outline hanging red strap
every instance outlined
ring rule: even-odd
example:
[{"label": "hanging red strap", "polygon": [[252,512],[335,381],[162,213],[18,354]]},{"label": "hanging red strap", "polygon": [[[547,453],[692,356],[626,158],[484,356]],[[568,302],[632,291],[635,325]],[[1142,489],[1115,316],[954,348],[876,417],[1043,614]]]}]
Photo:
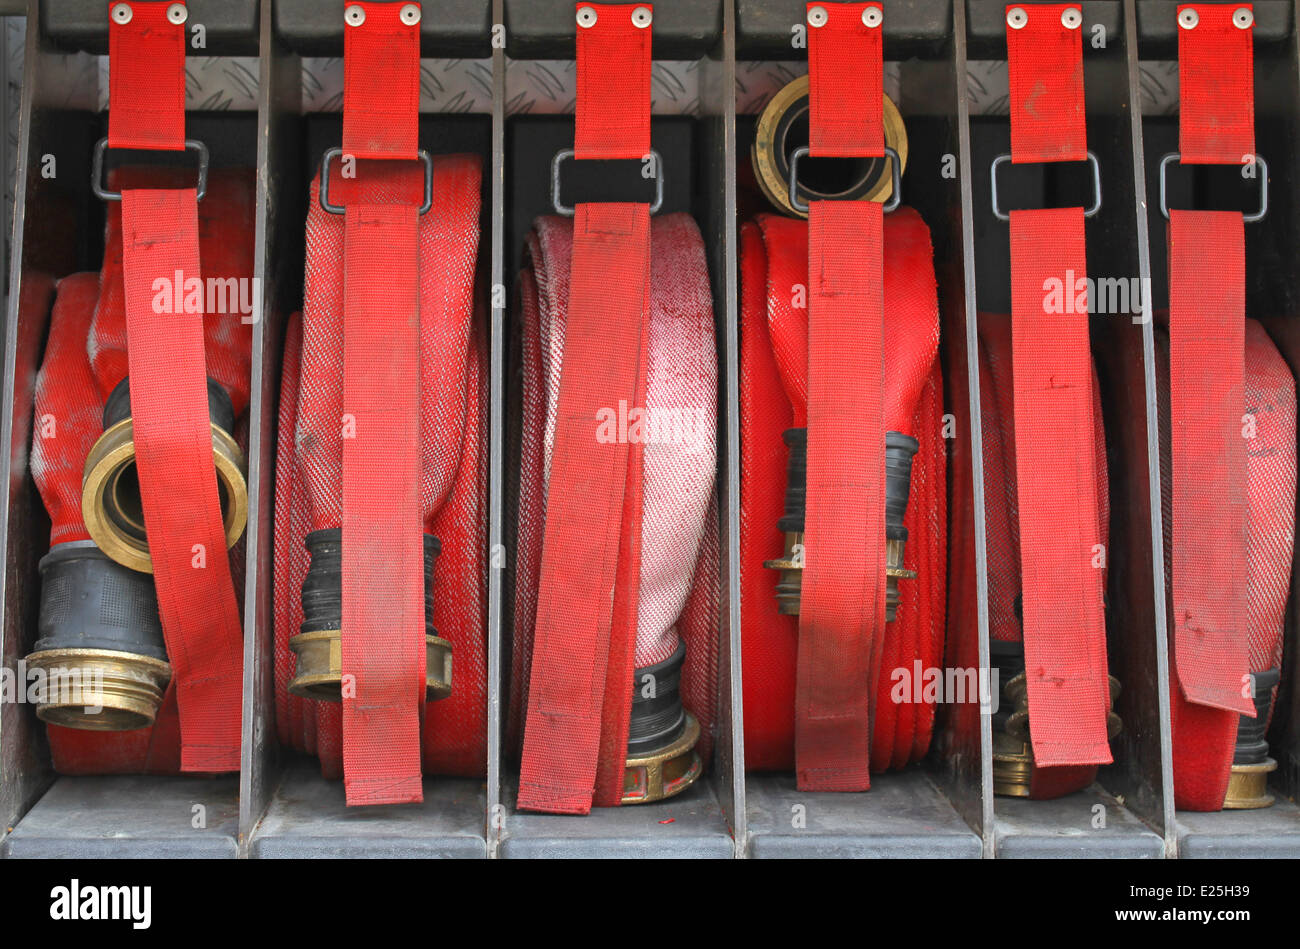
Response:
[{"label": "hanging red strap", "polygon": [[[420,726],[426,696],[423,525],[419,499],[420,339],[419,274],[417,244],[419,209],[414,204],[356,204],[345,199],[342,466],[342,581],[343,765],[348,805],[405,803],[422,801]],[[345,17],[343,162],[372,158],[413,162],[418,156],[419,48],[418,4],[348,1]]]},{"label": "hanging red strap", "polygon": [[[1240,212],[1170,211],[1169,234],[1170,313],[1170,392],[1172,476],[1172,582],[1175,668],[1184,697],[1191,703],[1255,716],[1245,678],[1249,671],[1247,624],[1246,445],[1242,430],[1245,323],[1245,258],[1243,217]],[[1179,5],[1180,148],[1182,164],[1219,163],[1254,167],[1252,18],[1241,17],[1250,5]]]},{"label": "hanging red strap", "polygon": [[[1086,247],[1082,207],[1010,211],[1010,238],[1014,412],[1023,613],[1023,634],[1033,752],[1039,767],[1110,763],[1107,730],[1109,703],[1103,603],[1104,549],[1100,547],[1088,315],[1085,295]],[[1082,19],[1079,4],[1025,4],[1006,7],[1012,163],[1079,161],[1087,158],[1081,35]],[[1064,290],[1054,297],[1044,291],[1055,284]]]},{"label": "hanging red strap", "polygon": [[[125,189],[122,195],[123,263],[133,434],[144,516],[166,644],[173,671],[182,742],[181,768],[188,771],[231,771],[239,768],[242,682],[242,636],[225,539],[212,451],[201,313],[160,315],[154,311],[155,279],[201,278],[196,189]],[[184,5],[176,3],[133,0],[110,7],[110,147],[178,151],[184,149]]]},{"label": "hanging red strap", "polygon": [[[641,507],[642,445],[596,437],[601,409],[644,405],[647,310],[649,295],[649,206],[641,203],[579,204],[576,209],[569,304],[546,512],[534,646],[518,801],[519,808],[564,813],[589,813],[594,794],[601,805],[619,802],[626,749],[637,616]],[[651,5],[578,3],[575,158],[642,159],[650,152]]]},{"label": "hanging red strap", "polygon": [[[796,773],[801,791],[855,791],[869,788],[870,684],[876,680],[885,626],[885,561],[883,373],[883,211],[880,202],[812,201],[809,216],[808,359],[808,432],[805,531],[806,558],[802,581],[796,680]],[[884,156],[881,18],[880,3],[809,4],[810,154],[814,157]]]}]

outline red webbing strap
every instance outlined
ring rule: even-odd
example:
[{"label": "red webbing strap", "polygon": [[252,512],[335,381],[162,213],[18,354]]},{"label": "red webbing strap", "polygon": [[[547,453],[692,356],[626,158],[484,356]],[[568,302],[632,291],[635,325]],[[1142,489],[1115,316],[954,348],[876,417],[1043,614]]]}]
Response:
[{"label": "red webbing strap", "polygon": [[[1247,453],[1242,431],[1245,318],[1245,260],[1243,216],[1240,212],[1172,211],[1169,220],[1171,461],[1172,465],[1172,584],[1175,664],[1179,683],[1188,702],[1254,716],[1254,706],[1243,684],[1249,669],[1247,621]],[[1179,6],[1180,140],[1181,163],[1249,164],[1254,155],[1252,27],[1234,24],[1236,6],[1203,4]],[[1189,10],[1197,14],[1190,29],[1182,16]]]},{"label": "red webbing strap", "polygon": [[[229,564],[213,458],[201,313],[159,315],[153,308],[156,278],[201,278],[196,190],[126,190],[122,194],[123,264],[133,435],[144,515],[162,623],[173,676],[182,739],[181,768],[187,771],[231,771],[239,768],[242,683],[242,638],[240,621]],[[110,147],[180,150],[184,145],[184,26],[167,18],[168,2],[132,2],[129,23],[110,15]]]},{"label": "red webbing strap", "polygon": [[[1108,692],[1102,572],[1095,564],[1099,520],[1088,318],[1087,306],[1053,307],[1045,288],[1057,282],[1073,304],[1086,272],[1086,242],[1082,207],[1010,211],[1010,237],[1014,413],[1023,613],[1023,635],[1033,753],[1039,767],[1110,763],[1107,732]],[[1085,160],[1086,146],[1080,14],[1069,27],[1062,19],[1066,10],[1079,11],[1078,4],[1008,6],[1007,38],[1013,163]]]},{"label": "red webbing strap", "polygon": [[[796,680],[796,769],[798,788],[810,791],[855,791],[869,788],[870,686],[876,680],[885,627],[885,522],[883,382],[883,207],[879,202],[812,201],[809,216],[808,359],[808,432],[805,531],[806,560],[802,583]],[[809,43],[811,156],[878,156],[884,154],[881,21],[864,22],[865,10],[880,10],[880,3],[807,5],[827,12],[822,26],[810,16]]]},{"label": "red webbing strap", "polygon": [[[166,15],[171,3],[158,0],[133,0],[129,3],[112,3],[109,8],[110,101],[108,139],[111,148],[183,150],[185,135],[185,91],[184,76],[185,46],[184,23],[172,23]],[[121,7],[131,13],[129,23],[120,23],[116,12]]]},{"label": "red webbing strap", "polygon": [[[649,276],[649,208],[645,203],[579,204],[576,210],[569,305],[550,474],[518,805],[521,809],[584,814],[591,809],[600,761],[603,789],[621,774],[606,758],[624,761],[631,699],[638,577],[631,543],[639,537],[641,445],[597,439],[599,412],[615,405],[643,405]],[[575,157],[638,159],[649,153],[651,33],[648,21],[638,27],[632,12],[649,4],[578,4],[596,10],[595,20],[578,20]],[[616,803],[602,792],[601,803]]]},{"label": "red webbing strap", "polygon": [[[420,462],[420,326],[417,206],[409,204],[348,204],[345,211],[344,256],[342,519],[342,585],[343,759],[346,800],[349,805],[406,803],[422,801],[420,724],[424,706],[426,668],[422,513],[419,502]],[[365,12],[359,23],[349,18],[345,25],[344,157],[416,160],[418,156],[419,24],[401,20],[402,4],[348,1]]]}]

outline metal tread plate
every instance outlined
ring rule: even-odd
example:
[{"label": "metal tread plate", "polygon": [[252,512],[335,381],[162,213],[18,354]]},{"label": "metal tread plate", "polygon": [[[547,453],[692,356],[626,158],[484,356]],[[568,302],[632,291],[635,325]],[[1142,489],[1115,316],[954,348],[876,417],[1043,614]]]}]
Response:
[{"label": "metal tread plate", "polygon": [[733,858],[734,844],[712,783],[707,776],[676,797],[652,804],[593,809],[588,816],[572,816],[518,812],[512,807],[517,795],[517,784],[513,779],[506,788],[500,855],[505,858]]},{"label": "metal tread plate", "polygon": [[1178,842],[1178,853],[1181,858],[1300,858],[1300,806],[1279,796],[1272,807],[1253,810],[1222,811],[1209,813],[1177,812],[1175,824]]},{"label": "metal tread plate", "polygon": [[486,802],[483,780],[473,778],[428,777],[424,781],[424,800],[421,804],[347,808],[342,782],[323,779],[316,761],[297,757],[288,763],[266,811],[248,841],[250,858],[487,858],[486,842],[483,833]]},{"label": "metal tread plate", "polygon": [[873,775],[871,791],[860,793],[799,792],[793,774],[750,774],[745,777],[751,856],[758,858],[980,858],[982,850],[981,841],[921,769],[913,768],[901,773]]},{"label": "metal tread plate", "polygon": [[1164,854],[1164,840],[1098,785],[1086,789],[1054,800],[1030,800],[1025,798],[997,797],[995,801],[995,855],[1000,858],[1161,858]]},{"label": "metal tread plate", "polygon": [[135,776],[60,777],[0,845],[0,858],[235,858],[238,854],[238,778]]}]

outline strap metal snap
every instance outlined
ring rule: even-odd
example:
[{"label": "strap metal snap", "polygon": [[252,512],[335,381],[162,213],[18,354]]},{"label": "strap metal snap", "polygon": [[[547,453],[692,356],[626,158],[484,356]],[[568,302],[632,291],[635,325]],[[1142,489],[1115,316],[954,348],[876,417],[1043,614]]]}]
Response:
[{"label": "strap metal snap", "polygon": [[[1244,223],[1255,223],[1260,221],[1267,215],[1269,204],[1268,179],[1268,166],[1262,156],[1255,154],[1252,161],[1257,167],[1256,175],[1260,181],[1260,205],[1256,212],[1249,214],[1243,214],[1242,219]],[[1167,171],[1169,164],[1181,161],[1181,154],[1176,152],[1164,155],[1161,160],[1159,181],[1160,209],[1163,216],[1169,220],[1169,211],[1167,203]]]},{"label": "strap metal snap", "polygon": [[[122,192],[107,191],[103,184],[105,156],[108,149],[108,138],[103,138],[96,145],[93,155],[91,177],[92,191],[99,199],[107,201],[122,201]],[[184,143],[184,151],[195,151],[199,157],[198,175],[196,189],[196,200],[201,200],[205,197],[209,163],[209,152],[203,141],[186,139]]]},{"label": "strap metal snap", "polygon": [[[1009,213],[1002,211],[999,204],[997,176],[999,167],[1003,164],[1011,161],[1012,157],[1008,152],[995,158],[991,166],[991,201],[993,213],[998,220],[1006,222],[1010,221]],[[1092,217],[1099,212],[1102,205],[1102,196],[1099,163],[1096,154],[1090,150],[1086,152],[1088,162],[1092,171],[1095,201],[1093,205],[1084,211],[1084,218]]]},{"label": "strap metal snap", "polygon": [[[319,202],[322,208],[332,214],[344,214],[346,210],[344,206],[331,203],[329,199],[329,171],[332,160],[343,155],[343,147],[332,147],[325,152],[321,164],[319,194]],[[432,201],[432,179],[433,175],[432,160],[428,151],[420,149],[417,158],[423,164],[424,178],[424,189],[423,200],[417,214],[422,215],[429,211]]]}]

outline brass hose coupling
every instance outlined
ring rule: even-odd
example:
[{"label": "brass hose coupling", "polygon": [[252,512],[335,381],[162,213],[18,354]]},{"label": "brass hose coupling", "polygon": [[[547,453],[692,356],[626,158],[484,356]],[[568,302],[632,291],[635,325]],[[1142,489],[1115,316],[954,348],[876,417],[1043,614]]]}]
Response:
[{"label": "brass hose coupling", "polygon": [[1268,775],[1277,769],[1277,761],[1268,755],[1269,747],[1265,736],[1269,721],[1275,688],[1280,681],[1280,669],[1274,668],[1252,674],[1252,696],[1256,711],[1256,718],[1240,715],[1235,750],[1223,809],[1257,809],[1272,806],[1275,797],[1267,790]]},{"label": "brass hose coupling", "polygon": [[698,721],[683,707],[680,684],[685,655],[685,644],[683,640],[672,657],[656,664],[634,670],[633,700],[629,725],[628,751],[621,804],[649,803],[671,797],[687,789],[702,774],[702,762],[695,748],[701,733]]},{"label": "brass hose coupling", "polygon": [[[806,485],[807,428],[791,428],[782,433],[789,450],[784,515],[777,521],[786,538],[783,558],[764,561],[763,567],[780,571],[776,586],[778,612],[783,615],[798,615],[800,611],[801,578],[805,563],[804,530]],[[886,479],[886,622],[894,621],[899,600],[898,579],[915,579],[918,573],[902,566],[908,532],[903,522],[909,500],[912,460],[920,445],[916,439],[898,432],[886,432],[885,462]]]},{"label": "brass hose coupling", "polygon": [[[290,639],[289,646],[297,658],[295,674],[288,684],[289,692],[302,698],[338,702],[343,700],[342,639],[342,528],[327,528],[306,534],[305,544],[311,555],[310,566],[302,588],[303,619],[299,633]],[[434,563],[441,550],[439,539],[429,534],[423,534],[426,673],[426,699],[433,702],[452,693],[452,643],[437,636],[433,625]]]},{"label": "brass hose coupling", "polygon": [[[809,145],[809,78],[805,75],[790,82],[773,96],[760,116],[751,155],[756,179],[768,200],[788,215],[806,218],[808,213],[795,207],[790,196],[791,157],[798,148]],[[888,155],[874,158],[824,158],[802,163],[800,180],[795,185],[800,202],[804,204],[811,200],[836,199],[887,202],[893,194],[893,173]],[[885,144],[899,155],[899,175],[906,167],[908,152],[907,134],[899,110],[889,96],[883,98],[883,120]]]},{"label": "brass hose coupling", "polygon": [[[1029,721],[1029,698],[1024,663],[1023,643],[994,641],[990,643],[992,664],[1000,673],[1010,673],[1010,678],[1002,685],[999,707],[993,718],[993,793],[1005,796],[1029,797],[1034,761]],[[1107,716],[1108,739],[1112,740],[1122,731],[1122,721],[1113,709],[1122,686],[1116,677],[1108,675],[1111,710]]]},{"label": "brass hose coupling", "polygon": [[[153,573],[136,464],[128,378],[124,378],[113,390],[106,403],[103,416],[104,432],[89,452],[83,474],[82,511],[87,530],[102,552],[128,569]],[[248,513],[247,467],[245,457],[232,436],[234,415],[230,397],[214,379],[208,378],[207,383],[214,463],[227,547],[235,545],[245,529]]]},{"label": "brass hose coupling", "polygon": [[152,725],[171,676],[153,581],[148,575],[125,568],[102,553],[92,540],[55,544],[38,565],[42,580],[36,649],[25,658],[29,673],[39,670],[36,715],[50,724],[92,731],[127,731]]}]

